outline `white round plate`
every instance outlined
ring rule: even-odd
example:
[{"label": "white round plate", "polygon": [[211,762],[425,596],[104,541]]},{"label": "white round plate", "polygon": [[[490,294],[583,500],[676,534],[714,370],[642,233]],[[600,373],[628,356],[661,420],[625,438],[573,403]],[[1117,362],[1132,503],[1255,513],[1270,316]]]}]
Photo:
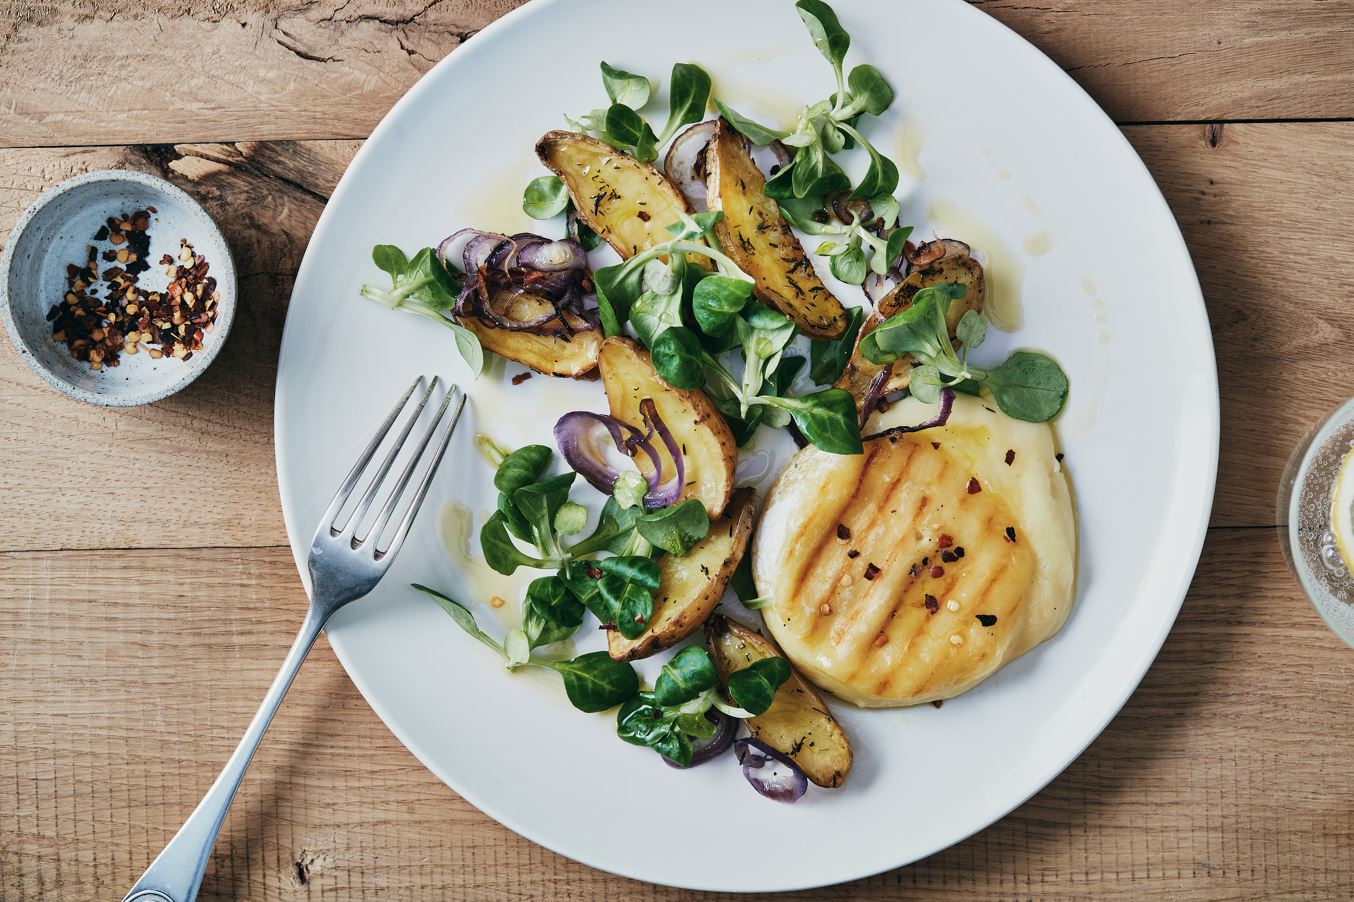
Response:
[{"label": "white round plate", "polygon": [[[497,362],[471,390],[465,419],[413,534],[381,587],[331,623],[330,641],[356,685],[396,735],[437,775],[479,808],[520,834],[590,866],[657,883],[712,890],[789,890],[846,881],[916,861],[987,827],[1048,783],[1094,739],[1135,688],[1170,629],[1195,568],[1211,506],[1219,432],[1214,352],[1197,280],[1174,220],[1148,173],[1115,126],[1063,72],[1014,33],[959,0],[889,4],[835,0],[853,42],[848,62],[879,66],[898,93],[891,111],[866,126],[878,145],[903,161],[903,222],[968,240],[987,258],[990,279],[1020,286],[1025,324],[979,352],[987,360],[1021,344],[1052,352],[1070,375],[1073,393],[1058,425],[1079,508],[1080,555],[1077,605],[1061,634],[945,707],[865,712],[834,704],[857,749],[854,771],[841,791],[813,790],[793,807],[764,800],[749,788],[731,757],[684,773],[615,738],[613,715],[584,715],[569,707],[552,673],[509,674],[432,603],[406,587],[417,580],[470,602],[483,626],[501,633],[506,615],[487,605],[487,595],[512,587],[465,578],[444,553],[445,504],[456,498],[479,515],[492,506],[491,471],[471,446],[478,431],[511,445],[550,440],[550,426],[564,410],[605,408],[599,384],[536,377],[517,387],[506,381],[522,367]],[[417,317],[390,312],[357,296],[361,283],[383,279],[369,260],[374,243],[395,243],[412,252],[466,225],[508,231],[536,228],[520,211],[521,189],[542,170],[531,151],[539,135],[604,102],[598,61],[665,78],[672,61],[697,61],[714,77],[717,94],[746,114],[788,122],[797,105],[827,96],[833,77],[787,0],[687,3],[536,0],[486,29],[421,79],[377,128],[344,176],[316,229],[295,285],[282,346],[276,402],[277,458],[284,515],[300,569],[315,523],[369,431],[414,375],[429,371],[467,383],[449,333]]]}]

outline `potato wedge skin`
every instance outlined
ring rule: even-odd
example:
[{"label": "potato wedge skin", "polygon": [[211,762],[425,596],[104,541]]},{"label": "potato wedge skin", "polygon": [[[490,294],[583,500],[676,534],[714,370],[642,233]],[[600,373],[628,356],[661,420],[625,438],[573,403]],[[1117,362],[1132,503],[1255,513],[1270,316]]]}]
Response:
[{"label": "potato wedge skin", "polygon": [[[643,398],[652,398],[663,421],[684,453],[686,481],[679,499],[697,498],[704,504],[712,521],[723,513],[733,490],[733,477],[737,459],[737,449],[728,425],[708,397],[698,389],[678,389],[667,384],[653,368],[649,353],[628,337],[614,336],[603,341],[599,356],[599,370],[612,415],[638,427],[643,421],[639,407]],[[674,465],[663,443],[655,440],[654,445],[666,474]],[[635,461],[647,474],[648,460],[641,454]]]},{"label": "potato wedge skin", "polygon": [[660,560],[661,581],[650,625],[636,639],[627,639],[616,630],[608,631],[608,651],[612,658],[623,661],[640,659],[672,646],[700,628],[722,599],[732,575],[748,548],[756,507],[756,493],[750,487],[735,491],[725,515],[711,523],[710,532],[683,558],[665,554]]},{"label": "potato wedge skin", "polygon": [[840,337],[848,324],[845,309],[822,282],[798,240],[782,216],[777,201],[764,195],[765,179],[749,153],[742,137],[720,118],[716,132],[706,149],[708,209],[723,211],[724,219],[714,227],[723,251],[754,279],[756,296],[794,320],[804,334],[817,339]]},{"label": "potato wedge skin", "polygon": [[672,238],[666,227],[680,220],[680,214],[693,212],[682,193],[656,168],[589,136],[573,132],[558,130],[546,133],[536,144],[536,153],[541,162],[564,182],[570,193],[579,219],[615,249],[624,260],[643,250]]},{"label": "potato wedge skin", "polygon": [[545,375],[580,378],[595,372],[603,338],[601,330],[578,332],[568,338],[538,335],[499,328],[468,315],[458,321],[477,336],[485,349],[501,356],[521,363],[533,370]]},{"label": "potato wedge skin", "polygon": [[[965,298],[951,304],[947,319],[952,338],[960,318],[970,309],[982,311],[985,299],[985,284],[982,266],[973,257],[963,254],[948,254],[916,269],[877,303],[878,317],[867,316],[862,326],[850,361],[834,386],[848,390],[855,397],[858,407],[863,403],[873,378],[885,368],[868,360],[860,353],[860,341],[882,321],[908,307],[918,291],[925,287],[953,281],[966,287]],[[912,362],[909,356],[889,364],[890,373],[883,392],[898,391],[908,386]]]},{"label": "potato wedge skin", "polygon": [[[852,765],[853,755],[849,739],[819,694],[795,669],[780,688],[770,708],[764,713],[745,721],[752,735],[791,758],[815,785],[830,788],[839,787],[844,783]],[[721,615],[715,615],[706,624],[707,646],[722,682],[726,682],[730,674],[764,658],[782,655],[773,643],[751,628]]]}]

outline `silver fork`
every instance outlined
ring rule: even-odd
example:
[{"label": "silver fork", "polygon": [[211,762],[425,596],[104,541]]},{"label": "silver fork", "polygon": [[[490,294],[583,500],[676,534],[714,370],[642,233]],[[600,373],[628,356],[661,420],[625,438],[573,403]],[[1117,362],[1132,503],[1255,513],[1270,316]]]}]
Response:
[{"label": "silver fork", "polygon": [[[191,902],[196,898],[206,865],[227,811],[253,755],[302,662],[331,616],[345,605],[368,594],[383,577],[407,535],[457,425],[466,398],[453,384],[369,527],[359,534],[401,451],[440,381],[434,376],[404,423],[396,440],[367,483],[370,465],[423,380],[422,376],[411,385],[377,431],[329,505],[312,542],[308,560],[312,589],[308,610],[296,638],[258,710],[218,778],[179,831],[124,898],[124,902]],[[407,507],[402,503],[411,495],[406,491],[450,408],[450,424],[436,446]],[[368,484],[354,510],[340,517],[360,483]],[[400,508],[405,510],[387,544],[380,543]]]}]

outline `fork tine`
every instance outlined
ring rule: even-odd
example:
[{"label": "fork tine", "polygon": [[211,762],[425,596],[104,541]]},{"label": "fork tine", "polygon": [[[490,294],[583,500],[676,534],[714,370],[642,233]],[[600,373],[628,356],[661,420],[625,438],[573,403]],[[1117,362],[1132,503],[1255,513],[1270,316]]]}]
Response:
[{"label": "fork tine", "polygon": [[[375,546],[375,557],[378,561],[392,556],[397,552],[413,523],[457,427],[465,404],[465,393],[456,386],[452,386],[433,424],[427,432],[415,455],[406,468],[395,490],[370,534]],[[379,544],[380,536],[397,510],[402,495],[426,447],[441,423],[442,417],[450,402],[453,394],[457,395],[457,401],[446,432],[436,450],[407,510],[398,525],[388,545],[383,550]]]},{"label": "fork tine", "polygon": [[330,526],[335,536],[348,532],[350,527],[354,535],[369,511],[388,474],[400,453],[404,444],[421,415],[426,405],[439,383],[439,377],[434,376],[417,405],[379,467],[355,510],[342,525],[334,524]]},{"label": "fork tine", "polygon": [[347,501],[365,469],[388,434],[394,423],[416,389],[425,377],[420,375],[413,382],[390,412],[356,462],[335,495],[322,518],[320,529],[333,531],[333,523],[339,512]]}]

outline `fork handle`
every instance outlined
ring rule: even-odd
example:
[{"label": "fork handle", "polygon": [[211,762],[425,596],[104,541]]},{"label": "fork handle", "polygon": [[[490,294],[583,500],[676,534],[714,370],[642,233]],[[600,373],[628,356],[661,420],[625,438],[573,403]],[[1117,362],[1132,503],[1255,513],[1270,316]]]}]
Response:
[{"label": "fork handle", "polygon": [[196,897],[208,860],[229,807],[251,759],[275,713],[307,654],[319,636],[331,611],[312,603],[279,671],[239,743],[216,780],[182,827],[127,894],[123,902],[192,902]]}]

